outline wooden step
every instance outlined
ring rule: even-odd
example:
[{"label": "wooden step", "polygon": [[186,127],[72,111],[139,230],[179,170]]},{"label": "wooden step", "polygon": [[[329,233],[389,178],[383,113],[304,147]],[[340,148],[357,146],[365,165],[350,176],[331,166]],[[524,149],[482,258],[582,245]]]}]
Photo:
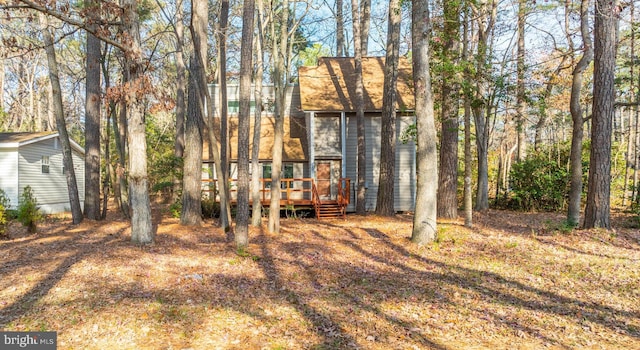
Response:
[{"label": "wooden step", "polygon": [[331,218],[344,217],[344,212],[342,207],[335,201],[325,201],[320,203],[319,207],[317,209],[316,216],[318,219],[323,218]]}]

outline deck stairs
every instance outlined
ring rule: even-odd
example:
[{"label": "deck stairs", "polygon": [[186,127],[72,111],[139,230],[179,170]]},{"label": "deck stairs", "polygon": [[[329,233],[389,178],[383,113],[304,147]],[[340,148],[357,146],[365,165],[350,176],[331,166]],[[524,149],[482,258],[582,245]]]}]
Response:
[{"label": "deck stairs", "polygon": [[346,208],[342,205],[336,200],[321,200],[316,208],[316,216],[318,219],[333,218],[345,218],[346,212]]}]

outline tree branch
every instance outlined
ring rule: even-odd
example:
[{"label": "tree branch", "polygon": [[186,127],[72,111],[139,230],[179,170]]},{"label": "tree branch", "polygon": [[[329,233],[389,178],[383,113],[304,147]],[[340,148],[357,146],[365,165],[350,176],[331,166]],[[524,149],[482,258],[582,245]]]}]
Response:
[{"label": "tree branch", "polygon": [[129,52],[129,47],[122,43],[100,34],[98,31],[89,28],[86,23],[69,17],[63,12],[48,8],[35,1],[29,0],[17,0],[25,5],[22,6],[12,6],[15,8],[19,8],[23,9],[28,8],[56,18],[66,23],[80,28],[93,35],[104,42],[119,48],[124,52]]}]

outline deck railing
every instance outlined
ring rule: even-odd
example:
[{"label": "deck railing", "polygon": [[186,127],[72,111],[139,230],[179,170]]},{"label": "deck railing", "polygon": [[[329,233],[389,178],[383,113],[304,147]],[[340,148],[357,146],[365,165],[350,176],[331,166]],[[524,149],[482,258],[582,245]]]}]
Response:
[{"label": "deck railing", "polygon": [[[281,199],[285,204],[306,203],[311,204],[313,200],[313,189],[315,185],[313,178],[283,178],[281,181]],[[217,184],[217,179],[203,179],[203,184],[202,188],[203,193],[207,193],[217,201],[219,201],[219,187]],[[271,197],[271,189],[272,183],[271,179],[260,179],[260,188],[259,190],[262,204],[270,201]],[[229,179],[230,197],[232,203],[237,199],[237,179]],[[250,191],[252,190],[250,182]]]}]

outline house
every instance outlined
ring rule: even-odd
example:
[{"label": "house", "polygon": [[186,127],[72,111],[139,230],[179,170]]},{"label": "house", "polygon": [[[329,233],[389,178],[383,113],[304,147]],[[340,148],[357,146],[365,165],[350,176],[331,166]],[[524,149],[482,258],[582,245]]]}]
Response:
[{"label": "house", "polygon": [[[66,178],[64,173],[62,149],[58,133],[46,132],[33,133],[29,132],[17,132],[15,133],[0,133],[0,187],[10,199],[12,208],[16,208],[23,190],[27,186],[31,187],[38,202],[41,211],[46,214],[58,213],[70,210],[70,206]],[[71,141],[73,160],[81,207],[84,203],[84,149],[76,143]]]},{"label": "house", "polygon": [[[345,188],[345,179],[350,182],[346,211],[355,211],[357,168],[357,131],[356,127],[354,62],[352,58],[321,58],[315,67],[299,67],[299,84],[288,86],[284,128],[283,170],[282,177],[288,179],[313,179],[320,200],[336,200]],[[384,58],[368,57],[363,59],[367,168],[366,179],[367,192],[365,208],[370,211],[375,209],[378,185]],[[415,159],[415,146],[412,141],[405,144],[398,141],[396,151],[396,172],[395,211],[410,211],[414,209],[416,176]],[[271,175],[271,157],[273,146],[273,132],[275,121],[273,113],[273,86],[264,86],[263,91],[263,112],[261,122],[260,152],[261,178],[268,179]],[[398,136],[415,122],[411,67],[407,60],[401,59],[398,77],[398,110],[396,130]],[[229,118],[230,179],[237,178],[237,127],[238,85],[229,85],[227,89]],[[293,198],[308,199],[312,192],[304,181],[294,181],[282,186],[298,191],[292,194]],[[206,164],[211,164],[208,139],[206,136],[203,159]],[[210,88],[216,102],[219,95],[219,86],[213,84]],[[251,132],[250,139],[253,140],[253,110],[256,102],[252,102]],[[205,173],[204,177],[209,178],[210,174]]]},{"label": "house", "polygon": [[[324,179],[331,181],[331,196],[335,196],[338,177],[351,179],[351,199],[348,211],[355,210],[355,200],[357,172],[357,126],[355,100],[356,84],[354,62],[353,58],[321,58],[315,67],[299,67],[299,77],[301,108],[305,113],[311,142],[310,151],[310,160],[311,176],[319,182]],[[366,210],[371,211],[375,210],[379,176],[381,120],[384,76],[384,59],[379,57],[364,57],[362,62],[364,93],[366,154]],[[397,141],[396,148],[395,191],[394,206],[396,211],[410,211],[414,209],[415,203],[416,170],[415,165],[415,146],[412,142],[404,143]],[[396,134],[398,139],[402,132],[415,122],[413,85],[411,64],[405,59],[400,59],[398,70]]]}]

